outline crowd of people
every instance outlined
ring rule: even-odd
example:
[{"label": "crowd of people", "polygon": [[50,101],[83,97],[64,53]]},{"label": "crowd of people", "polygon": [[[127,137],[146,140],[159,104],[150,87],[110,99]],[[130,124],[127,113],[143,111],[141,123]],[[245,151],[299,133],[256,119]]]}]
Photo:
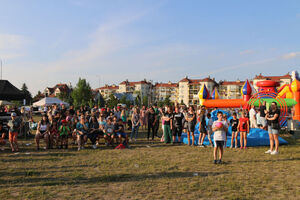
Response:
[{"label": "crowd of people", "polygon": [[[232,119],[228,120],[227,115],[220,111],[217,114],[217,120],[213,120],[211,113],[216,109],[207,109],[202,106],[197,107],[191,106],[187,107],[183,106],[171,106],[159,107],[155,104],[149,107],[144,106],[140,107],[134,106],[129,107],[117,106],[112,109],[108,107],[100,108],[97,106],[90,108],[83,106],[76,110],[72,105],[68,109],[63,105],[54,105],[43,108],[41,120],[36,122],[30,117],[31,128],[35,136],[36,149],[39,150],[41,141],[45,141],[45,149],[50,149],[54,148],[63,149],[68,149],[69,145],[77,145],[78,150],[84,149],[88,145],[90,140],[92,148],[96,149],[99,145],[101,139],[104,139],[106,146],[116,147],[121,145],[125,148],[130,148],[130,143],[135,143],[138,137],[140,128],[144,129],[147,133],[147,140],[153,140],[158,136],[161,142],[168,144],[182,143],[181,137],[182,133],[187,133],[187,145],[192,146],[205,147],[204,142],[207,136],[209,143],[208,147],[214,147],[214,163],[218,163],[222,162],[223,149],[226,145],[227,141],[228,126],[232,126],[231,148],[238,148],[238,143],[237,138],[240,133],[240,149],[247,149],[247,135],[251,128],[259,128],[268,130],[270,141],[270,149],[264,153],[269,153],[273,155],[278,154],[278,145],[279,147],[278,135],[280,127],[279,122],[280,111],[277,106],[276,102],[273,102],[269,110],[264,102],[257,110],[253,105],[249,111],[241,109],[231,110]],[[9,131],[8,131],[10,147],[13,152],[19,151],[17,139],[18,135],[23,123],[19,113],[16,110],[11,113],[11,119],[8,123]],[[0,140],[0,145],[5,145],[5,133],[3,130],[3,124],[0,124],[0,132],[2,132]],[[195,133],[197,127],[199,134],[199,140],[195,143]],[[162,134],[158,135],[160,125],[162,130]],[[219,158],[217,158],[217,152],[219,152]]]}]

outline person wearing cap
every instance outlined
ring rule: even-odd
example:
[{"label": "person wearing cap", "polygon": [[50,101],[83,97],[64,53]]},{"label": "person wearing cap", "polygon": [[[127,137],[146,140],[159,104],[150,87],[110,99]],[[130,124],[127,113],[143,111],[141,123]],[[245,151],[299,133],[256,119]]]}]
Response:
[{"label": "person wearing cap", "polygon": [[11,119],[8,123],[9,129],[9,140],[12,151],[12,152],[19,151],[17,140],[18,133],[20,129],[21,125],[21,122],[17,117],[16,113],[12,112],[14,113],[11,113]]},{"label": "person wearing cap", "polygon": [[61,121],[62,125],[59,128],[59,135],[61,144],[60,148],[61,147],[62,150],[63,146],[65,146],[65,149],[68,149],[68,137],[70,133],[70,128],[69,128],[67,120],[66,121],[65,119]]}]

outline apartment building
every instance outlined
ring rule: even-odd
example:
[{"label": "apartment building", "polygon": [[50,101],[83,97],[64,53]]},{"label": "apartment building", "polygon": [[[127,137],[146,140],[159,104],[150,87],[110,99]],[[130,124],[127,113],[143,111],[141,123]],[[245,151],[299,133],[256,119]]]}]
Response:
[{"label": "apartment building", "polygon": [[131,93],[131,94],[139,92],[141,96],[141,98],[142,100],[144,96],[147,96],[151,98],[149,99],[153,99],[153,96],[152,83],[145,80],[140,81],[136,82],[131,82],[127,80],[120,83],[119,86],[118,92],[121,93]]},{"label": "apartment building", "polygon": [[169,97],[171,102],[176,103],[174,102],[178,102],[178,83],[173,83],[169,81],[168,83],[157,83],[155,84],[153,90],[154,88],[154,97],[155,101],[163,101],[168,97]]},{"label": "apartment building", "polygon": [[242,98],[241,89],[245,81],[242,81],[239,80],[235,81],[220,81],[218,86],[217,89],[219,93],[219,98],[222,99],[235,99]]},{"label": "apartment building", "polygon": [[185,79],[180,80],[178,86],[179,86],[178,91],[179,91],[178,98],[178,103],[183,103],[186,105],[199,105],[199,102],[198,93],[201,87],[205,84],[209,92],[211,92],[215,86],[216,87],[218,85],[214,79],[215,78],[212,79],[209,77],[202,79],[191,79],[187,77],[183,78]]},{"label": "apartment building", "polygon": [[120,87],[114,84],[112,85],[108,85],[106,84],[105,86],[95,89],[95,91],[97,91],[101,94],[103,98],[107,98],[108,97],[112,94],[114,94],[118,92],[119,88]]}]

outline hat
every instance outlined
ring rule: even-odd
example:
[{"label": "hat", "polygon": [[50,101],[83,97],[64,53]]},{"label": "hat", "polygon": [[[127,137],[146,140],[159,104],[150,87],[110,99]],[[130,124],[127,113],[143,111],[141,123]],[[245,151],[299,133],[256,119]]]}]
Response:
[{"label": "hat", "polygon": [[61,122],[64,124],[65,123],[67,123],[67,120],[62,120]]},{"label": "hat", "polygon": [[15,112],[12,112],[11,115],[11,117],[16,117],[17,116]]}]

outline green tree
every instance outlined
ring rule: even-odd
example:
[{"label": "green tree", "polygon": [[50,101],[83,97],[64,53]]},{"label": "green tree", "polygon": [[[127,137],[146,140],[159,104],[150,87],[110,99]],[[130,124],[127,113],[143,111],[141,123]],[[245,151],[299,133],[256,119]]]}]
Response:
[{"label": "green tree", "polygon": [[79,78],[79,80],[76,86],[73,90],[71,96],[73,100],[74,105],[77,107],[81,106],[88,105],[89,101],[92,99],[92,91],[90,86],[88,82],[84,79]]},{"label": "green tree", "polygon": [[144,96],[143,99],[142,104],[143,102],[143,106],[144,104],[147,108],[148,106],[148,96]]},{"label": "green tree", "polygon": [[106,103],[108,107],[112,108],[116,106],[117,106],[117,105],[119,102],[117,98],[112,94],[109,94],[111,95],[107,98]]},{"label": "green tree", "polygon": [[170,100],[170,96],[168,96],[164,99],[164,103],[163,101],[164,105],[169,106],[173,105],[172,104],[172,102]]},{"label": "green tree", "polygon": [[24,82],[21,89],[22,92],[25,96],[26,101],[26,105],[30,105],[32,101],[32,96],[30,92],[29,93],[28,88],[26,84]]},{"label": "green tree", "polygon": [[73,100],[70,94],[71,93],[64,92],[62,92],[58,94],[57,97],[61,100],[70,104],[74,103],[73,102]]}]

